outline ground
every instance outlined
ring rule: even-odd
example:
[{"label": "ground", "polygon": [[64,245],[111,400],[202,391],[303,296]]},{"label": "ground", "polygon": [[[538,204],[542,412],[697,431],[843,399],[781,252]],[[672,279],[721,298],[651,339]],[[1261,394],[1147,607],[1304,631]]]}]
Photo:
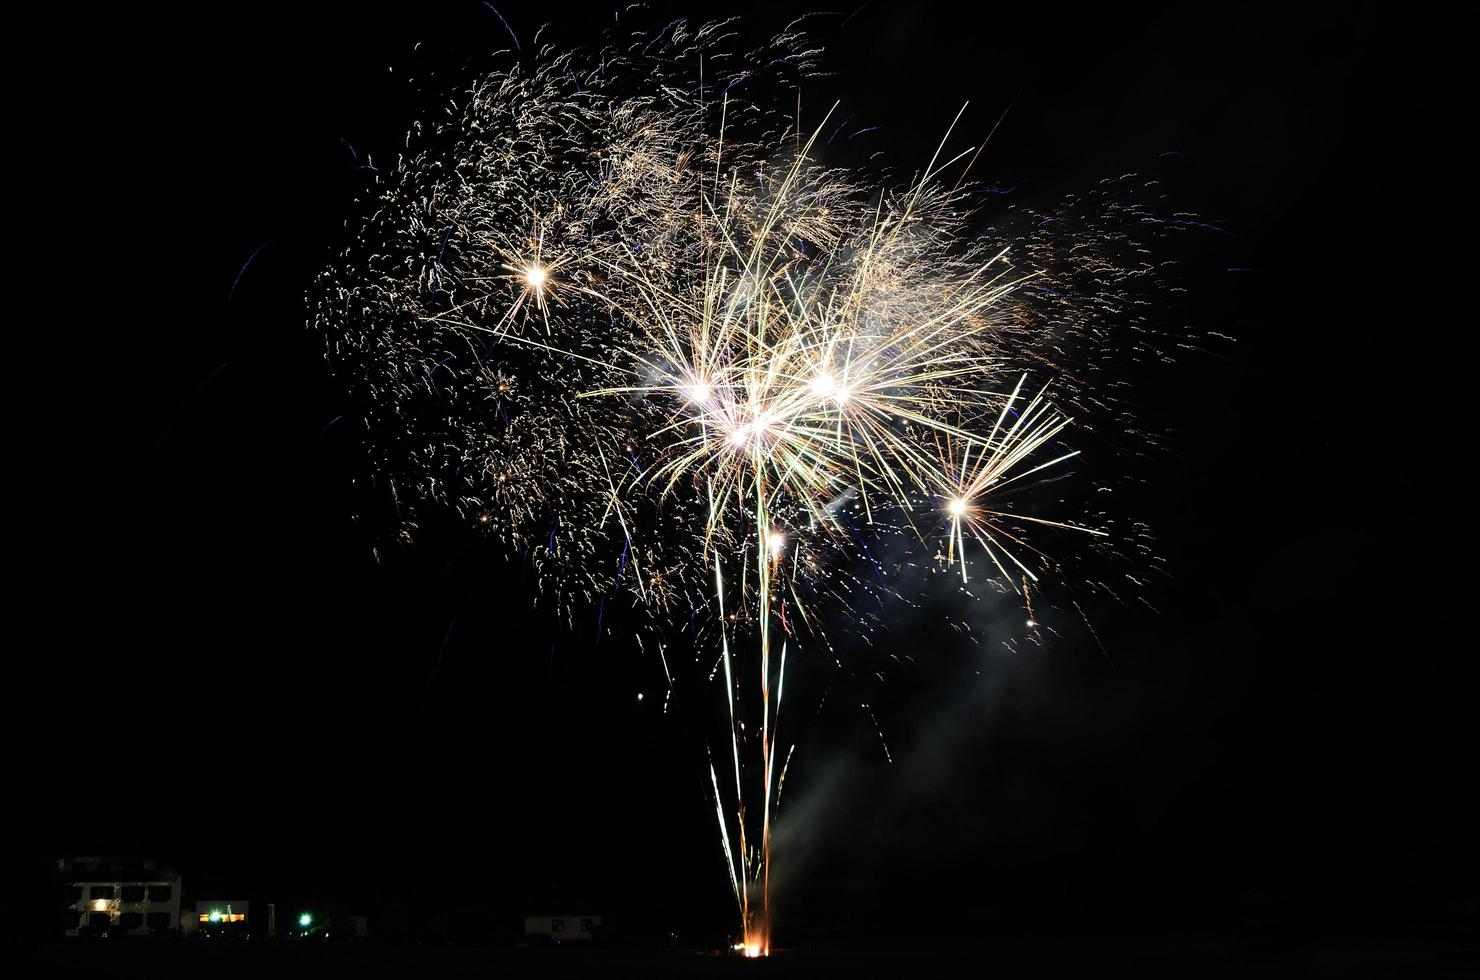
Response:
[{"label": "ground", "polygon": [[1274,930],[1260,938],[1230,940],[1218,932],[1133,937],[997,939],[977,945],[944,945],[933,949],[785,950],[762,962],[691,951],[571,947],[542,950],[268,944],[212,945],[200,943],[95,942],[46,945],[28,956],[37,975],[270,976],[275,980],[298,976],[377,975],[572,978],[603,976],[656,977],[748,977],[968,975],[999,978],[1114,976],[1197,978],[1231,976],[1460,978],[1480,976],[1480,926],[1372,922],[1313,930],[1295,937]]}]

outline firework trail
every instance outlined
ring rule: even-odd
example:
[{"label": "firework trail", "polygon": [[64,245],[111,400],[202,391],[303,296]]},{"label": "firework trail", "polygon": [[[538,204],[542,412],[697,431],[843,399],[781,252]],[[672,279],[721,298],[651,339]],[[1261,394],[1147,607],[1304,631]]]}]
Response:
[{"label": "firework trail", "polygon": [[326,354],[352,402],[379,483],[395,502],[408,535],[426,508],[446,506],[529,560],[541,601],[572,625],[579,610],[621,599],[645,631],[665,637],[686,630],[723,678],[727,746],[710,758],[709,784],[747,954],[767,953],[770,942],[770,844],[787,754],[779,738],[788,652],[807,645],[831,651],[830,629],[841,619],[867,629],[856,596],[890,586],[873,554],[887,537],[942,551],[940,564],[969,580],[973,563],[1002,588],[1025,593],[1064,570],[1032,538],[1047,531],[1102,548],[1113,523],[1102,510],[1072,521],[1042,514],[1036,491],[1063,475],[1076,452],[1059,445],[1075,414],[1115,424],[1123,440],[1142,438],[1107,385],[1090,383],[1136,311],[1124,284],[1148,271],[1116,237],[1129,209],[1107,193],[1068,203],[1056,215],[1022,215],[1027,232],[1010,240],[975,229],[964,167],[980,148],[926,148],[918,176],[891,191],[817,162],[818,134],[776,107],[813,71],[819,52],[791,33],[739,54],[734,25],[676,23],[617,37],[595,51],[525,50],[477,79],[445,113],[418,125],[396,167],[379,174],[352,242],[323,273],[311,299]]}]

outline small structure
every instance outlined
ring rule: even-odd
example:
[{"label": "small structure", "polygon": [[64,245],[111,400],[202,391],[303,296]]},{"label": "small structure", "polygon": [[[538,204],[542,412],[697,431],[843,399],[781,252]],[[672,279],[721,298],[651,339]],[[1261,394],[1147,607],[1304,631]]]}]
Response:
[{"label": "small structure", "polygon": [[61,859],[56,863],[68,890],[68,918],[65,932],[68,936],[91,935],[156,935],[172,933],[180,919],[181,879],[177,873],[154,860],[143,858],[82,856]]},{"label": "small structure", "polygon": [[594,939],[602,923],[602,918],[598,915],[557,915],[553,916],[527,916],[524,921],[524,933],[527,938],[542,938],[557,943],[566,941]]},{"label": "small structure", "polygon": [[194,914],[185,916],[182,924],[187,932],[198,932],[206,936],[246,936],[250,926],[248,901],[244,899],[209,899],[197,901]]}]

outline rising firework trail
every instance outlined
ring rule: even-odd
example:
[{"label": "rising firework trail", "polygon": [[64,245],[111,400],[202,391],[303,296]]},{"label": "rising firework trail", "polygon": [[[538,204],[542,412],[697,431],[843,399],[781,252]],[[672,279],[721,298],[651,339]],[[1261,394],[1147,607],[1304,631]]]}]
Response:
[{"label": "rising firework trail", "polygon": [[411,533],[425,508],[448,507],[525,558],[537,577],[537,599],[572,624],[583,610],[621,602],[638,636],[654,634],[672,687],[665,642],[685,628],[713,685],[727,744],[710,753],[708,786],[747,955],[770,951],[773,829],[790,751],[781,739],[788,659],[807,647],[829,653],[839,628],[867,629],[858,597],[893,587],[876,556],[886,541],[939,554],[939,568],[972,582],[971,566],[1029,606],[1042,581],[1069,577],[1036,536],[1053,533],[1098,548],[1115,535],[1103,508],[1068,520],[1042,498],[1078,453],[1061,445],[1079,412],[1138,436],[1108,387],[1091,384],[1119,320],[1136,321],[1126,286],[1147,268],[1117,261],[1114,227],[1129,209],[1108,191],[1031,220],[1022,234],[986,233],[973,225],[973,187],[963,178],[980,145],[950,152],[951,132],[899,189],[821,163],[829,119],[807,129],[781,108],[810,74],[820,53],[794,32],[740,54],[734,25],[677,23],[614,37],[595,52],[519,51],[476,79],[442,114],[419,125],[404,154],[376,180],[353,241],[322,275],[314,296],[316,325],[360,421],[376,477]]}]

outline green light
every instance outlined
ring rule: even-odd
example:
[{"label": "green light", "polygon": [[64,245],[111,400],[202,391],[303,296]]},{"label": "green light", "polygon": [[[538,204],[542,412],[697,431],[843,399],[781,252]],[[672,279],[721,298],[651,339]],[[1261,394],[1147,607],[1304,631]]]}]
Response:
[{"label": "green light", "polygon": [[218,910],[212,910],[209,916],[209,920],[214,923],[220,921],[221,915]]},{"label": "green light", "polygon": [[312,921],[312,916],[308,913],[305,912],[299,916],[298,922],[301,927],[306,928],[310,926]]}]

